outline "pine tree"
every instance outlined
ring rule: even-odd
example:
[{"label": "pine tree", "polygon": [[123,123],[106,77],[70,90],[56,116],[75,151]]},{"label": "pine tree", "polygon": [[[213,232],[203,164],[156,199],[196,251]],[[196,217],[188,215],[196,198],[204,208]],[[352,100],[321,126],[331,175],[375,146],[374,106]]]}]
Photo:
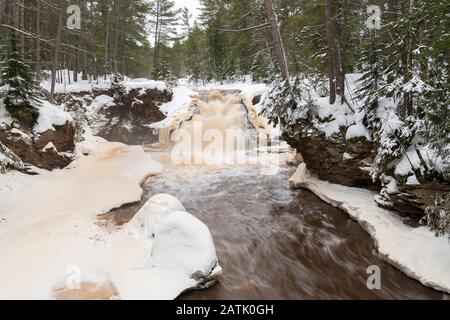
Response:
[{"label": "pine tree", "polygon": [[274,64],[274,60],[269,51],[268,50],[264,50],[257,53],[254,58],[251,69],[251,74],[254,82],[255,81],[270,82],[274,80],[274,75],[278,74],[277,66]]},{"label": "pine tree", "polygon": [[364,125],[376,135],[380,127],[380,120],[378,116],[379,99],[381,98],[382,94],[380,87],[383,77],[383,58],[380,37],[377,31],[371,30],[366,35],[366,39],[361,52],[361,57],[359,62],[360,66],[361,77],[358,81],[358,89],[356,93],[356,98],[362,102],[365,113],[365,121]]},{"label": "pine tree", "polygon": [[176,34],[177,18],[178,12],[175,8],[175,2],[170,0],[155,0],[151,2],[152,8],[150,12],[152,18],[151,22],[153,26],[154,40],[154,59],[153,63],[154,73],[158,72],[161,54],[161,50],[163,46],[167,46],[171,40],[172,40],[176,37],[177,33]]},{"label": "pine tree", "polygon": [[39,104],[39,85],[31,68],[24,60],[20,52],[16,33],[12,31],[10,34],[10,44],[7,55],[2,64],[2,78],[4,82],[8,87],[3,97],[6,109],[10,115],[18,120],[23,124],[32,127],[36,121],[39,115],[37,108]]},{"label": "pine tree", "polygon": [[181,27],[181,28],[183,32],[183,36],[184,38],[188,38],[190,35],[192,30],[190,22],[193,16],[187,7],[183,7],[180,11]]},{"label": "pine tree", "polygon": [[429,207],[425,211],[426,215],[422,221],[424,223],[428,225],[435,233],[437,237],[446,235],[450,238],[450,193],[445,193],[447,194],[440,195],[436,197],[435,204]]},{"label": "pine tree", "polygon": [[153,75],[154,79],[159,80],[165,81],[171,85],[175,84],[175,79],[172,73],[169,65],[166,60],[162,60],[159,64],[158,68],[154,70],[154,74]]}]

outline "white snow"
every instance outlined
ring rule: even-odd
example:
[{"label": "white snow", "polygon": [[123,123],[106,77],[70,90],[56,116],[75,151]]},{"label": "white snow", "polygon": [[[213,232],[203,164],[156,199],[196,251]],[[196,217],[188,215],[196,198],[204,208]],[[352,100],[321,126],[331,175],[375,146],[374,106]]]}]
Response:
[{"label": "white snow", "polygon": [[351,188],[320,181],[309,173],[305,164],[301,164],[296,172],[289,181],[291,187],[299,187],[309,189],[326,202],[345,211],[354,219],[358,221],[361,225],[372,237],[378,250],[385,260],[389,262],[411,277],[418,280],[423,284],[442,291],[450,292],[450,244],[445,237],[437,238],[427,227],[413,228],[405,225],[396,214],[377,206],[374,200],[375,193],[364,189]]},{"label": "white snow", "polygon": [[159,91],[163,91],[168,90],[167,84],[163,81],[159,81],[151,80],[143,78],[139,78],[135,79],[132,79],[124,81],[123,84],[127,90],[128,91],[134,89],[155,89]]},{"label": "white snow", "polygon": [[361,123],[358,123],[351,126],[347,129],[346,138],[346,140],[348,140],[359,137],[364,137],[369,141],[371,141],[372,140],[371,135],[368,129]]},{"label": "white snow", "polygon": [[354,159],[354,157],[350,154],[346,152],[343,154],[343,160],[346,161]]},{"label": "white snow", "polygon": [[246,94],[254,96],[258,96],[264,94],[268,89],[268,85],[261,83],[254,83],[250,81],[243,82],[234,82],[221,84],[219,83],[210,83],[206,85],[202,86],[195,87],[196,90],[204,91],[205,90],[210,91],[208,90],[231,91],[240,91]]},{"label": "white snow", "polygon": [[114,98],[110,96],[106,95],[100,95],[95,98],[91,105],[91,108],[96,109],[107,106],[111,106],[114,105]]},{"label": "white snow", "polygon": [[10,131],[11,134],[15,135],[19,138],[25,142],[30,145],[32,144],[32,140],[30,136],[22,131],[16,128],[12,128]]},{"label": "white snow", "polygon": [[348,127],[354,123],[354,118],[352,113],[350,109],[345,105],[341,105],[340,103],[336,103],[333,105],[329,104],[329,98],[325,98],[317,97],[316,104],[317,102],[317,109],[318,115],[320,119],[330,119],[330,121],[322,123],[316,123],[316,127],[321,131],[324,132],[327,137],[331,137],[335,134],[339,134],[341,127]]},{"label": "white snow", "polygon": [[[108,89],[111,87],[112,79],[112,74],[106,77],[101,77],[96,80],[81,80],[82,77],[81,72],[78,76],[79,81],[73,83],[73,71],[62,70],[63,79],[61,83],[56,83],[55,89],[55,93],[83,93],[81,92],[89,93],[96,89]],[[168,89],[166,83],[162,81],[158,81],[141,78],[134,79],[126,78],[122,83],[128,91],[132,89],[155,89],[163,91]],[[51,88],[51,80],[44,80],[40,85],[49,92]],[[50,71],[46,71],[47,74],[50,74]]]},{"label": "white snow", "polygon": [[407,185],[421,185],[416,176],[415,175],[411,175],[413,176],[408,177],[406,184]]},{"label": "white snow", "polygon": [[42,133],[49,130],[55,130],[54,126],[62,126],[68,122],[72,122],[73,120],[69,113],[63,110],[61,106],[56,106],[48,102],[43,100],[41,105],[39,108],[39,117],[36,124],[34,128],[34,132],[38,133]]},{"label": "white snow", "polygon": [[[182,291],[196,286],[199,282],[191,278],[193,270],[209,274],[217,259],[209,230],[198,220],[186,212],[181,204],[173,197],[165,195],[152,198],[125,228],[110,232],[97,224],[97,216],[127,203],[138,201],[142,197],[141,181],[150,174],[160,172],[163,168],[148,156],[141,147],[130,147],[117,143],[110,143],[100,138],[87,135],[85,141],[77,145],[78,159],[67,169],[44,173],[38,176],[27,176],[17,173],[10,173],[0,176],[0,254],[2,261],[0,265],[0,299],[53,299],[56,291],[72,280],[74,269],[83,283],[109,280],[117,288],[122,299],[175,299]],[[215,276],[222,270],[217,266],[211,276]],[[146,230],[151,230],[155,237],[151,238]],[[170,242],[173,246],[167,247]]]},{"label": "white snow", "polygon": [[41,150],[45,152],[49,151],[53,151],[58,152],[57,148],[55,146],[52,142],[50,142]]},{"label": "white snow", "polygon": [[179,111],[186,110],[193,97],[197,95],[197,93],[189,88],[180,86],[173,88],[173,97],[171,101],[162,105],[159,109],[168,116],[170,116]]},{"label": "white snow", "polygon": [[[107,89],[110,87],[110,83],[106,82],[101,82],[97,84],[97,83],[87,80],[83,80],[70,84],[66,83],[66,84],[57,83],[55,89],[55,93],[80,93],[84,92],[86,93],[91,92],[95,89]],[[49,82],[44,82],[40,85],[46,90],[50,91],[51,85]]]},{"label": "white snow", "polygon": [[[390,164],[391,166],[395,166],[395,174],[399,176],[408,176],[414,173],[412,167],[417,170],[418,169],[424,170],[421,163],[420,159],[414,147],[411,146],[402,157],[398,160]],[[421,154],[428,167],[433,168],[440,172],[444,171],[443,170],[443,159],[435,154],[437,153],[428,146],[424,146],[420,147],[417,147]]]}]

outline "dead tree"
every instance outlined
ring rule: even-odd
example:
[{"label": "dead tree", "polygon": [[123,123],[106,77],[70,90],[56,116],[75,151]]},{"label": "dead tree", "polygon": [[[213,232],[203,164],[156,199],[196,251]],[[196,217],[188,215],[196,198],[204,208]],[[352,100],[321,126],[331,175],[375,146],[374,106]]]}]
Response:
[{"label": "dead tree", "polygon": [[279,28],[276,13],[275,13],[272,0],[264,0],[264,6],[267,16],[267,20],[271,30],[272,36],[274,43],[274,49],[277,61],[279,65],[283,81],[289,78],[288,66],[283,42]]}]

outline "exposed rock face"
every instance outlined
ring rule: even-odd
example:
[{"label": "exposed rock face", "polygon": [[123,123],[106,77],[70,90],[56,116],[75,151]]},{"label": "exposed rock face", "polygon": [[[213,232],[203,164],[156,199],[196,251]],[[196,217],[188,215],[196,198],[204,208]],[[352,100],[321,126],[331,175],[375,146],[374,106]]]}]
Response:
[{"label": "exposed rock face", "polygon": [[49,170],[66,167],[72,160],[72,153],[75,147],[74,138],[75,131],[72,123],[68,122],[61,126],[55,126],[54,130],[50,130],[38,135],[23,129],[13,128],[8,126],[0,129],[0,141],[15,154],[25,163]]},{"label": "exposed rock face", "polygon": [[172,98],[172,92],[167,90],[161,91],[154,89],[133,89],[128,92],[123,92],[115,90],[103,91],[94,92],[94,96],[105,95],[115,98],[112,103],[98,110],[106,121],[98,130],[97,135],[113,142],[119,142],[131,145],[150,144],[158,141],[158,133],[153,129],[148,126],[153,123],[158,122],[164,119],[165,115],[160,111],[159,106],[163,103],[169,102]]},{"label": "exposed rock face", "polygon": [[373,143],[364,138],[357,138],[343,143],[329,140],[317,133],[311,133],[311,131],[307,131],[293,136],[285,135],[283,137],[289,144],[300,152],[309,170],[318,176],[321,180],[325,180],[330,182],[352,187],[361,187],[373,189],[379,189],[379,185],[375,184],[369,174],[369,169],[373,160]]},{"label": "exposed rock face", "polygon": [[413,223],[419,224],[419,221],[424,217],[426,208],[430,206],[434,205],[435,201],[438,196],[450,193],[450,185],[442,183],[429,183],[421,185],[399,185],[399,192],[394,194],[385,196],[383,204],[385,203],[384,207],[391,208],[411,218]]},{"label": "exposed rock face", "polygon": [[[321,180],[352,187],[368,188],[377,191],[381,190],[381,181],[374,182],[369,171],[374,158],[376,146],[370,141],[363,137],[349,140],[341,139],[328,139],[313,129],[309,128],[297,134],[293,135],[284,134],[284,138],[289,144],[300,152],[308,169]],[[379,206],[394,210],[410,218],[409,222],[418,225],[419,221],[424,217],[426,208],[434,204],[437,195],[450,192],[450,185],[443,183],[430,183],[419,185],[407,185],[405,179],[397,179],[398,192],[391,194],[382,191],[377,198]]]}]

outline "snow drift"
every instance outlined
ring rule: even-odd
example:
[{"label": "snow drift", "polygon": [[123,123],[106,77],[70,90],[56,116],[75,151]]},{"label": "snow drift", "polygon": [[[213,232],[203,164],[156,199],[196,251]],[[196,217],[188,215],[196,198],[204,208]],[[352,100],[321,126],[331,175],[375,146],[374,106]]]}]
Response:
[{"label": "snow drift", "polygon": [[[56,171],[38,176],[21,176],[19,180],[24,180],[9,192],[5,189],[0,196],[0,255],[2,259],[0,266],[0,299],[48,299],[61,298],[72,299],[95,298],[150,299],[174,299],[185,290],[203,287],[215,279],[220,272],[214,247],[208,228],[184,210],[183,206],[171,196],[161,195],[153,197],[126,228],[110,231],[98,224],[97,215],[107,212],[124,204],[139,201],[142,195],[140,184],[148,175],[160,172],[162,167],[145,154],[141,147],[130,147],[117,143],[109,143],[100,138],[88,137],[86,141],[77,146],[78,159],[69,169]],[[0,177],[6,179],[12,172]]]}]

